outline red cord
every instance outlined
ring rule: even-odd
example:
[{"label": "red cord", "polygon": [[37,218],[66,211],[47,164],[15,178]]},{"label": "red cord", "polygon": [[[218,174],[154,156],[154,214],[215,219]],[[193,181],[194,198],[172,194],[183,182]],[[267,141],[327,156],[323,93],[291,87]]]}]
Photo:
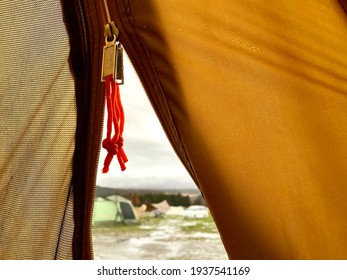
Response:
[{"label": "red cord", "polygon": [[[124,112],[121,101],[120,96],[118,83],[114,81],[111,75],[105,78],[106,95],[107,111],[108,115],[107,120],[107,130],[106,137],[102,143],[102,147],[106,149],[108,152],[104,162],[104,166],[101,173],[106,173],[109,171],[109,167],[114,156],[116,155],[122,171],[126,169],[125,163],[128,161],[127,157],[123,149],[123,145],[124,141],[122,136],[124,127]],[[111,138],[112,132],[112,128],[114,128],[114,136]]]}]

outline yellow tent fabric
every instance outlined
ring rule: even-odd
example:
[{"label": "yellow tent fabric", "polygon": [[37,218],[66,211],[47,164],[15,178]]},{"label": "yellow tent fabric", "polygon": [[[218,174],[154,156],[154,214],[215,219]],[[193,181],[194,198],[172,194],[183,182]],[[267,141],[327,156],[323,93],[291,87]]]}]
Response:
[{"label": "yellow tent fabric", "polygon": [[[120,11],[116,18],[121,19],[117,23],[122,33],[125,47],[137,68],[174,145],[201,188],[216,221],[229,256],[234,259],[330,259],[347,257],[347,213],[345,209],[347,193],[347,85],[346,81],[347,59],[347,18],[338,1],[236,1],[157,1],[140,3],[136,1],[118,1],[117,6]],[[143,51],[139,55],[139,45]]]},{"label": "yellow tent fabric", "polygon": [[[172,0],[162,1],[108,0],[110,15],[120,32],[119,38],[136,68],[155,110],[175,150],[203,193],[220,232],[227,251],[231,259],[347,259],[347,212],[345,208],[347,196],[347,16],[337,0],[319,1],[315,0],[241,1]],[[66,183],[62,194],[66,199],[55,208],[65,207],[69,192],[73,192],[73,236],[72,241],[62,235],[51,236],[58,246],[63,243],[66,253],[72,246],[72,258],[79,259],[92,258],[90,227],[95,185],[95,173],[101,134],[104,97],[100,78],[105,16],[103,1],[60,1],[70,45],[70,70],[75,80],[77,118],[71,180],[71,190]],[[9,158],[10,154],[16,155],[19,151],[5,143],[2,147],[1,161],[1,196],[4,201],[10,199],[4,187],[13,175],[4,167],[29,159],[28,153]],[[10,253],[2,254],[1,258],[57,258],[56,254],[44,255],[28,240],[21,245],[34,254],[14,255]],[[2,126],[11,119],[4,113],[4,103],[8,111],[14,100],[3,103],[5,78],[1,78],[1,140],[13,136]],[[17,205],[16,211],[24,211],[31,202],[26,203],[16,198],[13,203]],[[7,240],[9,232],[17,234],[13,228],[9,231],[0,230],[0,240]],[[28,180],[22,189],[29,195],[35,187]],[[25,181],[17,176],[11,192]],[[58,147],[63,155],[72,147],[66,144]],[[46,191],[43,183],[37,187],[43,198]],[[24,128],[21,138],[28,139],[30,132]],[[58,158],[55,167],[67,169],[68,162],[62,167]],[[1,15],[2,23],[11,20],[5,15]],[[15,1],[5,3],[6,9],[10,9]],[[41,214],[37,211],[30,217],[39,218]],[[23,120],[30,121],[32,115],[25,115]],[[8,64],[0,63],[1,72]],[[32,178],[33,173],[29,170],[26,178]],[[56,216],[53,223],[62,223]],[[38,155],[44,159],[49,152]],[[8,54],[2,53],[2,63]],[[26,36],[36,36],[34,31]],[[5,227],[11,222],[5,219]]]}]

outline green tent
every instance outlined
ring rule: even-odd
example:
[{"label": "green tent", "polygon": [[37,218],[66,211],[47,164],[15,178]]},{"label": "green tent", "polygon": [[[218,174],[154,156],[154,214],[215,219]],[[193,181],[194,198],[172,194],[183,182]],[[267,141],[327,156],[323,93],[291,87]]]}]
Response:
[{"label": "green tent", "polygon": [[93,226],[104,225],[113,225],[120,222],[125,223],[137,223],[138,219],[134,208],[131,202],[125,198],[121,196],[115,195],[105,197],[97,197],[94,204],[93,218],[92,222]]}]

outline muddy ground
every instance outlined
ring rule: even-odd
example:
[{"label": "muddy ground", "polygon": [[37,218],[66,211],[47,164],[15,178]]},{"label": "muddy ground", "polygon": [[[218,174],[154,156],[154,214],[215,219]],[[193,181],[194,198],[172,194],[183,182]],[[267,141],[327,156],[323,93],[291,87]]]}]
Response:
[{"label": "muddy ground", "polygon": [[227,256],[212,218],[202,219],[189,219],[178,216],[169,216],[161,218],[156,218],[147,216],[141,218],[139,225],[119,225],[111,227],[97,227],[93,229],[93,238],[95,259],[112,260],[122,259],[129,260],[172,260],[176,259],[181,260],[226,260]]}]

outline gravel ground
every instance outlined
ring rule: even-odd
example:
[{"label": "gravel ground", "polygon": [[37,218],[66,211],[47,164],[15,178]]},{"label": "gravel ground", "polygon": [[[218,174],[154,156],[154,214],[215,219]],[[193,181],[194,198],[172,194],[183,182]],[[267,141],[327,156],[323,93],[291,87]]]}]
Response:
[{"label": "gravel ground", "polygon": [[93,229],[94,254],[96,259],[107,260],[115,260],[119,259],[132,260],[171,260],[175,259],[182,260],[226,260],[227,256],[212,218],[202,219],[185,219],[179,216],[172,217],[169,216],[162,218],[145,217],[141,219],[140,225],[120,225],[112,227],[98,227]]}]

